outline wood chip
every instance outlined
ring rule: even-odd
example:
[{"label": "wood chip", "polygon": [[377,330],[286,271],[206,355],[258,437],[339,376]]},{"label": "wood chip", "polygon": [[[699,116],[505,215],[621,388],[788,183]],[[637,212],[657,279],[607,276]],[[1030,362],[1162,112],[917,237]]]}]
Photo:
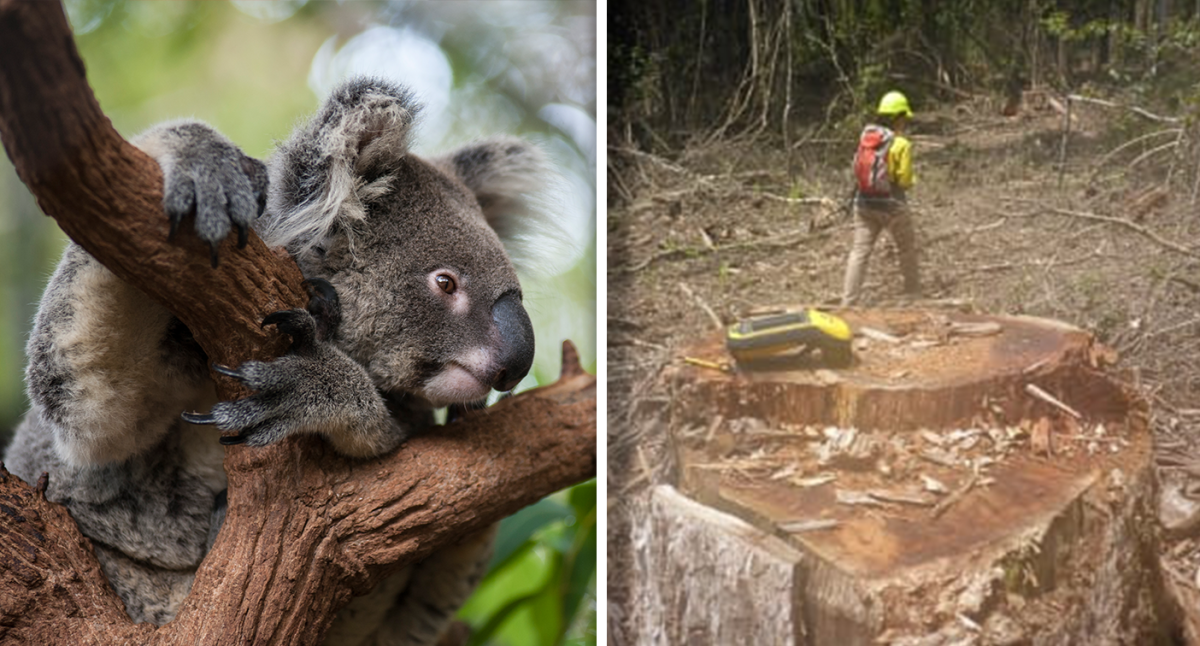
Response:
[{"label": "wood chip", "polygon": [[793,478],[788,481],[795,485],[804,488],[811,488],[823,485],[832,482],[837,479],[835,474],[820,474],[815,476],[798,478]]},{"label": "wood chip", "polygon": [[981,337],[990,336],[998,334],[1002,331],[1002,327],[999,323],[993,322],[965,323],[963,322],[952,322],[947,329],[950,336]]},{"label": "wood chip", "polygon": [[1076,410],[1054,397],[1044,390],[1034,384],[1030,383],[1025,386],[1025,392],[1061,410],[1077,420],[1082,419],[1082,415]]},{"label": "wood chip", "polygon": [[860,326],[857,330],[858,334],[869,339],[889,343],[894,345],[902,342],[901,338],[878,329],[865,326]]},{"label": "wood chip", "polygon": [[724,421],[722,415],[717,414],[711,422],[707,430],[705,437],[705,442],[710,444],[713,440],[717,431]]},{"label": "wood chip", "polygon": [[837,503],[847,505],[876,506],[883,506],[882,502],[867,492],[837,489],[835,493]]},{"label": "wood chip", "polygon": [[957,613],[956,616],[960,623],[961,623],[969,630],[977,633],[982,631],[982,626],[962,613]]},{"label": "wood chip", "polygon": [[835,519],[802,519],[790,521],[782,522],[778,525],[782,531],[790,533],[801,533],[831,529],[840,526],[841,522]]},{"label": "wood chip", "polygon": [[931,512],[931,517],[936,520],[952,506],[964,497],[976,484],[978,479],[978,475],[972,471],[964,483],[936,505],[934,507]]},{"label": "wood chip", "polygon": [[779,480],[792,477],[797,473],[798,469],[797,465],[789,465],[768,476],[772,480]]},{"label": "wood chip", "polygon": [[899,491],[874,489],[866,492],[870,497],[880,501],[925,507],[933,507],[936,501],[928,496],[919,493],[914,493]]},{"label": "wood chip", "polygon": [[919,476],[922,481],[925,490],[933,493],[944,494],[949,491],[945,484],[934,478],[925,474],[920,474]]},{"label": "wood chip", "polygon": [[932,448],[927,448],[918,454],[922,459],[938,465],[952,468],[957,466],[957,462],[954,456],[948,452]]},{"label": "wood chip", "polygon": [[921,437],[927,442],[935,446],[942,447],[946,440],[944,436],[928,429],[922,429],[920,432]]},{"label": "wood chip", "polygon": [[1022,370],[1022,375],[1028,375],[1033,373],[1050,362],[1051,358],[1050,357],[1046,357],[1031,364]]}]

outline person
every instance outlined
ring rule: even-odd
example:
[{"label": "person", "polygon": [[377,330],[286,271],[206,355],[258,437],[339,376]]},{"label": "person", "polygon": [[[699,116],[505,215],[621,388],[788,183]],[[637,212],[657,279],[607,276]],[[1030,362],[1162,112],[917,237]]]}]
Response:
[{"label": "person", "polygon": [[864,128],[855,157],[854,167],[857,187],[853,200],[854,236],[846,270],[842,298],[842,306],[856,305],[860,299],[867,268],[874,244],[882,231],[888,230],[897,247],[906,296],[917,296],[920,289],[913,223],[905,194],[914,184],[911,141],[903,135],[913,115],[906,96],[898,91],[890,91],[881,98],[877,111],[880,123],[871,123]]}]

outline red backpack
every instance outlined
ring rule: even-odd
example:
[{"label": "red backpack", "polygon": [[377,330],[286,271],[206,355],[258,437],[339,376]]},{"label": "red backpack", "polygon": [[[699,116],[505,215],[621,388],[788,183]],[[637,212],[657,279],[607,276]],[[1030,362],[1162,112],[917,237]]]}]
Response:
[{"label": "red backpack", "polygon": [[868,196],[891,196],[891,187],[888,172],[887,156],[895,135],[890,129],[876,125],[868,125],[861,134],[857,151],[854,158],[853,168],[859,193]]}]

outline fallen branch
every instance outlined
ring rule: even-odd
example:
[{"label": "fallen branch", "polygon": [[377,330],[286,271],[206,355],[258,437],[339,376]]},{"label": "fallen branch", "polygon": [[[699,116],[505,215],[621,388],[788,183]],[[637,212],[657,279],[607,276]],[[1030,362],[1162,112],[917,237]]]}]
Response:
[{"label": "fallen branch", "polygon": [[624,273],[634,273],[642,270],[657,261],[675,257],[693,259],[717,252],[725,252],[749,249],[770,249],[791,247],[799,244],[829,237],[836,231],[845,227],[834,227],[811,233],[805,231],[786,233],[777,236],[726,245],[715,245],[711,247],[701,247],[686,249],[673,249],[658,252],[632,265],[617,268],[614,270]]},{"label": "fallen branch", "polygon": [[1036,204],[1044,212],[1071,217],[1119,225],[1140,234],[1161,247],[1186,255],[1194,257],[1200,257],[1200,252],[1175,243],[1163,238],[1158,234],[1144,226],[1123,218],[1101,215],[1093,213],[1077,211],[1044,205],[1031,200],[1016,198],[1005,198],[1011,201]]},{"label": "fallen branch", "polygon": [[770,193],[764,192],[759,194],[760,196],[770,200],[791,204],[804,205],[820,205],[830,207],[837,207],[837,202],[831,198],[825,197],[791,198],[777,195]]},{"label": "fallen branch", "polygon": [[693,292],[689,286],[681,282],[679,285],[680,289],[707,314],[714,324],[714,327],[719,330],[724,329],[725,325],[721,319],[711,307],[706,302]]},{"label": "fallen branch", "polygon": [[1095,259],[1103,257],[1103,253],[1091,252],[1080,256],[1063,260],[1047,259],[1035,259],[1024,262],[1011,261],[984,265],[966,266],[960,275],[968,275],[974,273],[981,273],[1029,268],[1030,269],[1048,269],[1069,266],[1086,262]]},{"label": "fallen branch", "polygon": [[925,246],[928,247],[942,240],[962,235],[969,237],[975,234],[998,228],[1006,223],[1008,218],[1007,216],[1001,216],[999,219],[990,223],[973,227],[968,229],[957,229],[932,235],[925,241]]},{"label": "fallen branch", "polygon": [[1169,129],[1159,130],[1136,137],[1115,147],[1094,163],[1095,170],[1089,178],[1089,182],[1094,182],[1101,169],[1106,169],[1111,166],[1110,162],[1119,154],[1125,150],[1151,139],[1167,135],[1177,138],[1183,130],[1180,128],[1167,128]]},{"label": "fallen branch", "polygon": [[1087,103],[1104,107],[1128,110],[1153,121],[1164,123],[1177,124],[1182,123],[1182,119],[1175,117],[1170,117],[1158,115],[1138,106],[1123,105],[1111,101],[1075,94],[1071,94],[1067,97],[1069,101]]},{"label": "fallen branch", "polygon": [[613,146],[609,145],[607,149],[610,154],[613,153],[630,156],[639,159],[650,162],[655,165],[675,173],[691,177],[697,177],[695,174],[680,166],[655,155],[638,150],[633,148]]}]

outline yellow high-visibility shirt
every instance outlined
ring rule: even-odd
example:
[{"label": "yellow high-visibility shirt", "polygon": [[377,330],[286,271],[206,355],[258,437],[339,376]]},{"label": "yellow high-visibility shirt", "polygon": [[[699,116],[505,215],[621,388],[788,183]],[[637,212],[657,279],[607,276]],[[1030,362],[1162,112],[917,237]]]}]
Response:
[{"label": "yellow high-visibility shirt", "polygon": [[907,191],[915,182],[912,164],[912,149],[910,140],[900,135],[896,135],[888,152],[888,167],[889,179],[893,186]]}]

